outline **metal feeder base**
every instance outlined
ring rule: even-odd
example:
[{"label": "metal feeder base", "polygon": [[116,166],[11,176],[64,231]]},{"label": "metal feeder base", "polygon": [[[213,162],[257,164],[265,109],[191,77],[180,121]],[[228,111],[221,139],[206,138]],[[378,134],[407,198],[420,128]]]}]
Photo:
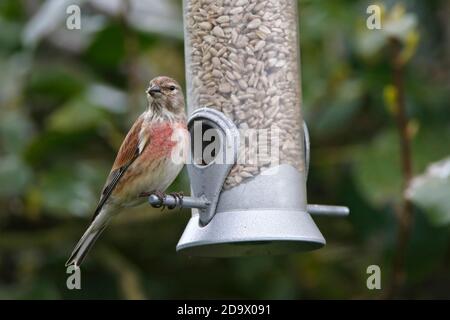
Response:
[{"label": "metal feeder base", "polygon": [[[198,214],[193,214],[177,246],[177,251],[184,254],[196,256],[221,257],[285,254],[318,249],[325,245],[326,241],[309,214],[301,211],[260,210],[242,211],[218,212],[207,226],[201,227]],[[282,229],[282,237],[279,236]]]},{"label": "metal feeder base", "polygon": [[192,255],[200,256],[221,257],[272,254],[284,254],[317,249],[325,245],[325,240],[310,215],[306,210],[307,206],[306,202],[305,175],[290,165],[283,164],[269,169],[265,172],[231,189],[221,193],[214,217],[207,225],[202,226],[199,220],[198,210],[193,210],[193,214],[177,246],[177,251]]}]

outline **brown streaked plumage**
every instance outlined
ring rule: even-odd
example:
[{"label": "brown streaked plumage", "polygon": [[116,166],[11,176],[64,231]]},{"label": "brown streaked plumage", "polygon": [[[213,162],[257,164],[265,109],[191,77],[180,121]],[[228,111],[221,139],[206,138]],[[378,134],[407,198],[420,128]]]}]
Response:
[{"label": "brown streaked plumage", "polygon": [[130,130],[126,136],[119,150],[116,158],[113,164],[111,172],[123,166],[127,163],[133,158],[135,154],[138,149],[139,141],[139,134],[144,118],[142,114],[135,122]]},{"label": "brown streaked plumage", "polygon": [[184,104],[184,99],[181,88],[176,81],[168,77],[157,77],[151,81],[147,93],[149,104],[148,108],[135,122],[126,136],[119,150],[105,185],[90,225],[77,244],[68,260],[66,265],[74,264],[79,266],[92,246],[106,226],[110,218],[116,213],[125,207],[134,206],[145,202],[145,198],[138,197],[142,193],[154,190],[163,191],[172,183],[182,168],[184,159],[177,155],[187,153],[188,141],[188,133],[186,127],[186,120]]}]

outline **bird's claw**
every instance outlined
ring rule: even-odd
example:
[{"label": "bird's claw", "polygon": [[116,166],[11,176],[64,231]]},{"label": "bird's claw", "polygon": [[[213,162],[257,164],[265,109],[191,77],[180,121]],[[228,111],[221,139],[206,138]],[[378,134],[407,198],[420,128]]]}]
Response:
[{"label": "bird's claw", "polygon": [[182,207],[184,194],[183,192],[172,192],[174,193],[170,193],[169,195],[175,198],[175,204],[167,207],[169,208],[167,209],[173,209],[177,207],[178,205],[180,208]]}]

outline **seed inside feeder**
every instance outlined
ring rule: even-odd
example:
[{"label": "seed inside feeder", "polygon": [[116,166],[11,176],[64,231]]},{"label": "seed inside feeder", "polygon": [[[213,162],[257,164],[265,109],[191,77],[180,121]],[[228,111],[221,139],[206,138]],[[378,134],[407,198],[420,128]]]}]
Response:
[{"label": "seed inside feeder", "polygon": [[[185,19],[188,98],[188,106],[192,112],[194,108],[207,107],[217,109],[234,121],[238,128],[250,130],[254,129],[266,131],[269,137],[275,132],[279,133],[279,163],[272,163],[266,156],[258,157],[256,164],[244,161],[235,165],[225,182],[224,188],[231,188],[259,174],[271,165],[290,164],[300,171],[304,170],[303,138],[300,104],[299,55],[296,0],[185,0]],[[266,154],[274,142],[269,139],[268,143],[262,143],[259,139],[255,142],[258,147],[256,152]],[[254,152],[250,147],[241,145],[241,159],[248,159]]]}]

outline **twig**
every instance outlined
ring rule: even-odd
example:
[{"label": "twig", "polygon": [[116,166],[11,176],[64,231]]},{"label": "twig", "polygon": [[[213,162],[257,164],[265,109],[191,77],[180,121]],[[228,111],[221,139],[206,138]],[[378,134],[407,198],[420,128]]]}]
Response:
[{"label": "twig", "polygon": [[395,102],[396,106],[395,114],[400,141],[401,161],[403,177],[402,196],[402,202],[397,215],[399,225],[398,228],[396,248],[393,261],[391,283],[387,294],[389,299],[396,296],[403,285],[406,278],[405,265],[406,253],[413,223],[413,210],[412,203],[405,197],[405,191],[411,181],[413,173],[412,170],[411,140],[408,130],[408,120],[406,112],[405,100],[404,77],[404,64],[400,57],[402,45],[398,40],[392,39],[390,44],[394,86],[396,90]]}]

